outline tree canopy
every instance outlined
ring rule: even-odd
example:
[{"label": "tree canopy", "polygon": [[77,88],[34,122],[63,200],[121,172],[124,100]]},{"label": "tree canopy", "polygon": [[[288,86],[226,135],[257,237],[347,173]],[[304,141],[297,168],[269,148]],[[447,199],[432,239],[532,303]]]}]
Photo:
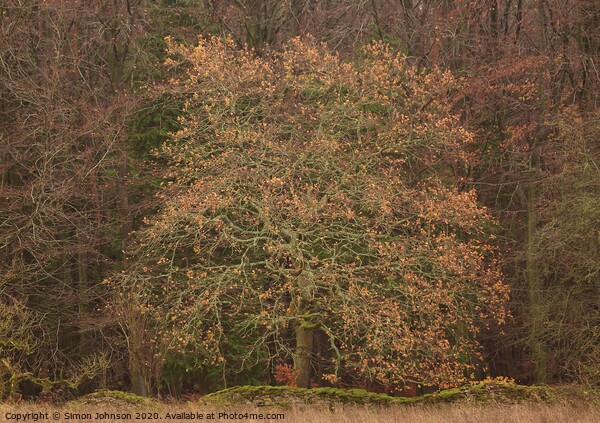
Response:
[{"label": "tree canopy", "polygon": [[472,191],[460,189],[463,179],[456,174],[455,163],[467,163],[472,137],[450,112],[451,94],[457,84],[450,74],[436,69],[422,73],[380,43],[365,48],[360,65],[343,62],[323,46],[294,39],[281,53],[260,57],[217,40],[200,38],[197,46],[188,47],[170,42],[170,66],[185,66],[186,73],[176,86],[187,99],[182,127],[159,153],[171,162],[163,208],[139,234],[131,268],[116,281],[128,288],[128,299],[148,321],[159,362],[181,354],[195,357],[196,365],[217,366],[229,373],[293,358],[295,384],[308,387],[312,378],[337,382],[360,380],[395,388],[412,381],[429,385],[449,385],[465,380],[478,363],[477,322],[502,323],[507,292],[490,244],[490,219]]}]

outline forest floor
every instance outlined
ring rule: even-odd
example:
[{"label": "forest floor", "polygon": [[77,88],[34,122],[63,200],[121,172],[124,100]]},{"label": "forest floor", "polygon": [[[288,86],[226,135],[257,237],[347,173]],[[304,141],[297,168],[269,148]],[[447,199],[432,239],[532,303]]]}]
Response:
[{"label": "forest floor", "polygon": [[29,422],[46,421],[69,422],[122,422],[145,421],[180,422],[201,421],[240,422],[264,421],[343,423],[405,422],[410,423],[466,423],[470,422],[519,423],[600,422],[600,392],[572,387],[530,387],[504,383],[486,383],[457,388],[430,395],[409,398],[395,397],[358,390],[345,390],[330,388],[304,389],[285,387],[236,387],[187,401],[159,401],[117,391],[100,391],[60,405],[22,402],[0,404],[0,422]]}]

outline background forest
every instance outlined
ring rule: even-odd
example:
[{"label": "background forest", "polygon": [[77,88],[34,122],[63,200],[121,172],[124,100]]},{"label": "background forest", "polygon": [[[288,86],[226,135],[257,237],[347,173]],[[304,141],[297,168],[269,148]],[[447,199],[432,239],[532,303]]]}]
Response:
[{"label": "background forest", "polygon": [[0,397],[79,394],[105,387],[148,395],[211,391],[239,384],[354,387],[405,395],[502,375],[523,383],[600,383],[600,2],[593,0],[81,0],[0,0]]}]

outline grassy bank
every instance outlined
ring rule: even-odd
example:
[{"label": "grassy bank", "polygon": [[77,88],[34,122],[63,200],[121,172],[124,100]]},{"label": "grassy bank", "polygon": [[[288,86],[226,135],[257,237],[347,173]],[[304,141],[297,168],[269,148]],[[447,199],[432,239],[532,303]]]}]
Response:
[{"label": "grassy bank", "polygon": [[238,422],[246,421],[326,422],[438,422],[442,423],[467,422],[600,422],[600,392],[572,386],[557,387],[525,386],[499,382],[489,382],[469,385],[432,394],[407,398],[373,393],[358,389],[345,390],[332,388],[302,389],[282,386],[241,386],[227,389],[190,401],[159,401],[117,391],[99,391],[61,405],[53,405],[25,402],[0,405],[0,421],[124,422],[129,421],[217,421]]}]

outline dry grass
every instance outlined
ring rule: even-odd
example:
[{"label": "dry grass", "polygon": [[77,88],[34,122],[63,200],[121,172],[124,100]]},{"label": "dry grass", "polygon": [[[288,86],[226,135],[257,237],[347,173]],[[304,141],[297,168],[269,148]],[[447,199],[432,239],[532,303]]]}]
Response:
[{"label": "dry grass", "polygon": [[[151,421],[145,416],[135,414],[144,412],[159,413],[151,417],[158,417],[163,421],[177,422],[206,421],[207,414],[214,413],[212,421],[231,422],[276,421],[307,423],[311,422],[335,423],[415,422],[432,423],[478,423],[482,422],[505,423],[511,422],[526,423],[561,423],[565,422],[596,423],[600,422],[600,408],[589,404],[570,405],[562,404],[528,404],[476,406],[472,405],[420,406],[393,407],[387,408],[341,407],[333,411],[311,407],[297,408],[292,410],[270,409],[250,407],[228,407],[220,408],[188,404],[162,404],[157,408],[146,410],[138,408],[122,408],[94,406],[85,406],[74,408],[65,407],[61,408],[34,404],[0,405],[0,421],[16,421],[14,413],[28,413],[39,412],[48,413],[48,420],[37,421],[85,422],[119,422],[134,421],[137,416],[139,421]],[[276,420],[261,420],[250,418],[230,418],[218,417],[221,412],[234,413],[282,413],[284,417]],[[203,413],[204,420],[192,419],[168,418],[167,413],[180,413],[183,412]],[[132,419],[121,419],[95,418],[97,413],[131,413]],[[91,413],[91,418],[80,418],[66,413]],[[31,422],[36,421],[31,417],[18,421]],[[60,413],[60,417],[56,420],[52,413]]]}]

